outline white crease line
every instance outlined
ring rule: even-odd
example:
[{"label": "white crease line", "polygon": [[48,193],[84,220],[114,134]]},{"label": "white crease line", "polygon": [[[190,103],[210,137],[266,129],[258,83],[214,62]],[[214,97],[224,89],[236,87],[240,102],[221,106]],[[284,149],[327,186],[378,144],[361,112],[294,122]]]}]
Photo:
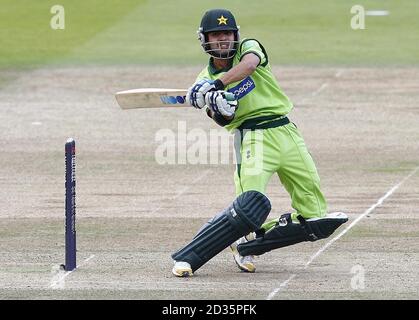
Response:
[{"label": "white crease line", "polygon": [[345,69],[341,69],[339,70],[335,73],[335,77],[338,78],[343,74],[344,70]]},{"label": "white crease line", "polygon": [[296,274],[292,274],[287,280],[282,283],[281,283],[279,287],[274,289],[269,295],[267,298],[267,300],[271,300],[282,288],[287,286],[290,281],[296,276]]},{"label": "white crease line", "polygon": [[[329,86],[329,81],[325,81],[325,82],[321,84],[319,88],[312,92],[311,92],[310,96],[304,98],[298,103],[301,104],[302,104],[311,98],[316,96],[317,95],[327,87]],[[334,74],[334,78],[338,78],[343,74],[344,70],[345,69],[341,69],[335,72],[337,73]]]},{"label": "white crease line", "polygon": [[311,96],[313,97],[315,96],[325,89],[329,84],[326,82],[322,84],[316,91],[312,92]]},{"label": "white crease line", "polygon": [[83,262],[76,266],[76,269],[62,273],[57,279],[53,279],[50,284],[49,288],[57,289],[58,288],[62,288],[64,284],[64,279],[76,270],[82,266],[86,264],[92,259],[96,256],[94,255],[92,255],[87,258],[88,259],[83,260]]},{"label": "white crease line", "polygon": [[92,259],[96,256],[93,254],[86,259],[78,266],[76,267],[80,267],[86,264]]},{"label": "white crease line", "polygon": [[[176,195],[172,197],[166,198],[168,200],[174,200],[178,198],[180,196],[184,194],[187,190],[191,188],[191,186],[203,178],[207,175],[208,175],[211,170],[212,169],[208,169],[205,171],[199,176],[193,180],[190,184],[179,191]],[[159,206],[150,213],[153,214],[159,210],[160,210],[163,205],[164,204],[160,204],[160,206]]]},{"label": "white crease line", "polygon": [[[307,269],[310,264],[332,244],[339,239],[345,234],[356,224],[367,215],[373,211],[377,207],[381,205],[384,201],[386,199],[391,195],[407,180],[411,177],[419,170],[419,165],[408,175],[404,178],[397,184],[394,186],[382,197],[372,206],[369,208],[362,214],[356,218],[353,222],[334,238],[328,242],[315,253],[304,266],[303,270]],[[281,289],[286,288],[289,282],[296,277],[296,274],[292,274],[286,281],[282,282],[278,288],[276,288],[268,295],[267,300],[271,300]]]}]

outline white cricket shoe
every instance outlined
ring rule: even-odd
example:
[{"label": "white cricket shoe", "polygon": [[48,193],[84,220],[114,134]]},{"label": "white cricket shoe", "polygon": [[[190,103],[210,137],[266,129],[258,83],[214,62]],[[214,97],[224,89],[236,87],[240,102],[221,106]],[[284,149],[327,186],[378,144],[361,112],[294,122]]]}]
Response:
[{"label": "white cricket shoe", "polygon": [[180,277],[189,277],[193,275],[193,273],[190,265],[188,262],[178,261],[174,261],[174,266],[172,270],[172,272],[175,276]]},{"label": "white cricket shoe", "polygon": [[247,236],[241,238],[233,243],[233,244],[229,246],[232,251],[234,259],[239,269],[245,272],[252,273],[256,272],[256,268],[254,262],[254,256],[250,255],[248,256],[241,256],[237,250],[237,246],[242,243],[244,243],[250,240],[254,239],[254,235],[255,234],[251,233]]}]

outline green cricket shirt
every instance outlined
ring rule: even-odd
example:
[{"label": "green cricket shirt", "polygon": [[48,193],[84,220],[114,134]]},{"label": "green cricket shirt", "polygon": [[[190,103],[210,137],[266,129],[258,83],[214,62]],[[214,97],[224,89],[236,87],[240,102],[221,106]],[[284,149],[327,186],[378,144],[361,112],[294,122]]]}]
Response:
[{"label": "green cricket shirt", "polygon": [[225,90],[234,93],[239,102],[239,106],[235,113],[235,117],[232,122],[225,126],[227,130],[231,131],[238,127],[243,121],[252,118],[271,115],[285,115],[289,113],[293,107],[291,102],[288,97],[284,94],[272,72],[268,59],[268,55],[262,45],[256,39],[243,39],[239,44],[238,49],[229,68],[216,71],[211,58],[208,66],[198,75],[197,80],[206,79],[214,80],[219,78],[226,72],[238,64],[245,55],[250,53],[254,53],[260,58],[260,62],[257,68],[251,75],[244,79],[226,86]]}]

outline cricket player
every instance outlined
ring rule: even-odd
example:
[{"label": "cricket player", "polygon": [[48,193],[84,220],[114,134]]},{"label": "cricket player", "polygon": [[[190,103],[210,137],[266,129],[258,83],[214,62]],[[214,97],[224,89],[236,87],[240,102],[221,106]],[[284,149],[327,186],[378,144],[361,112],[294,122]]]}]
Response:
[{"label": "cricket player", "polygon": [[[240,39],[239,28],[232,13],[224,9],[214,9],[206,12],[203,17],[198,32],[199,40],[204,51],[210,55],[209,64],[198,76],[196,82],[188,91],[186,99],[194,107],[198,109],[206,108],[207,114],[218,124],[235,134],[235,145],[237,160],[235,175],[236,198],[231,205],[208,221],[198,232],[191,242],[172,254],[174,261],[173,274],[180,277],[192,276],[195,271],[217,254],[229,246],[232,250],[235,262],[242,271],[255,272],[254,255],[260,255],[271,250],[305,241],[314,241],[328,237],[342,224],[347,221],[347,216],[340,212],[327,214],[327,206],[325,198],[320,189],[320,180],[313,160],[297,127],[287,116],[294,106],[281,89],[271,70],[267,52],[260,42],[255,39]],[[273,174],[277,174],[281,182],[290,196],[294,212],[285,214],[274,220],[266,221],[271,209],[270,201],[265,194],[266,187]],[[228,92],[234,95],[234,99],[229,98]]]}]

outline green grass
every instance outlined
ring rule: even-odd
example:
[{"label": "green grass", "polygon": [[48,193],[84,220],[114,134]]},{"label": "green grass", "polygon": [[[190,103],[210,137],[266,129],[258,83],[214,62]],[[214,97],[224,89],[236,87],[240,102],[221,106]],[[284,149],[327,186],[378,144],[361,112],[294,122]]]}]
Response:
[{"label": "green grass", "polygon": [[[0,68],[17,68],[43,65],[84,64],[142,64],[193,65],[205,63],[207,58],[203,53],[196,38],[196,31],[203,13],[209,8],[226,6],[226,1],[211,0],[148,1],[128,0],[121,1],[77,0],[63,0],[58,2],[65,7],[65,30],[54,30],[50,29],[51,7],[58,1],[42,0],[3,0],[0,15]],[[366,30],[352,30],[350,26],[352,3],[345,0],[316,0],[308,1],[284,0],[267,0],[251,1],[229,0],[226,7],[233,11],[240,26],[242,37],[255,37],[263,43],[268,51],[272,64],[337,65],[410,65],[419,63],[419,20],[417,16],[419,9],[419,0],[366,0],[361,3],[366,10],[383,9],[390,11],[390,15],[383,17],[366,17]]]},{"label": "green grass", "polygon": [[[0,15],[0,67],[15,67],[35,66],[39,64],[58,63],[70,55],[74,49],[78,48],[99,34],[105,32],[107,28],[115,24],[133,8],[145,1],[127,0],[122,1],[112,0],[103,1],[97,0],[65,0],[61,1],[49,0],[2,0]],[[58,3],[65,8],[65,30],[53,30],[50,26],[50,21],[53,16],[50,12],[52,6]],[[79,57],[73,57],[70,61],[77,63]]]}]

